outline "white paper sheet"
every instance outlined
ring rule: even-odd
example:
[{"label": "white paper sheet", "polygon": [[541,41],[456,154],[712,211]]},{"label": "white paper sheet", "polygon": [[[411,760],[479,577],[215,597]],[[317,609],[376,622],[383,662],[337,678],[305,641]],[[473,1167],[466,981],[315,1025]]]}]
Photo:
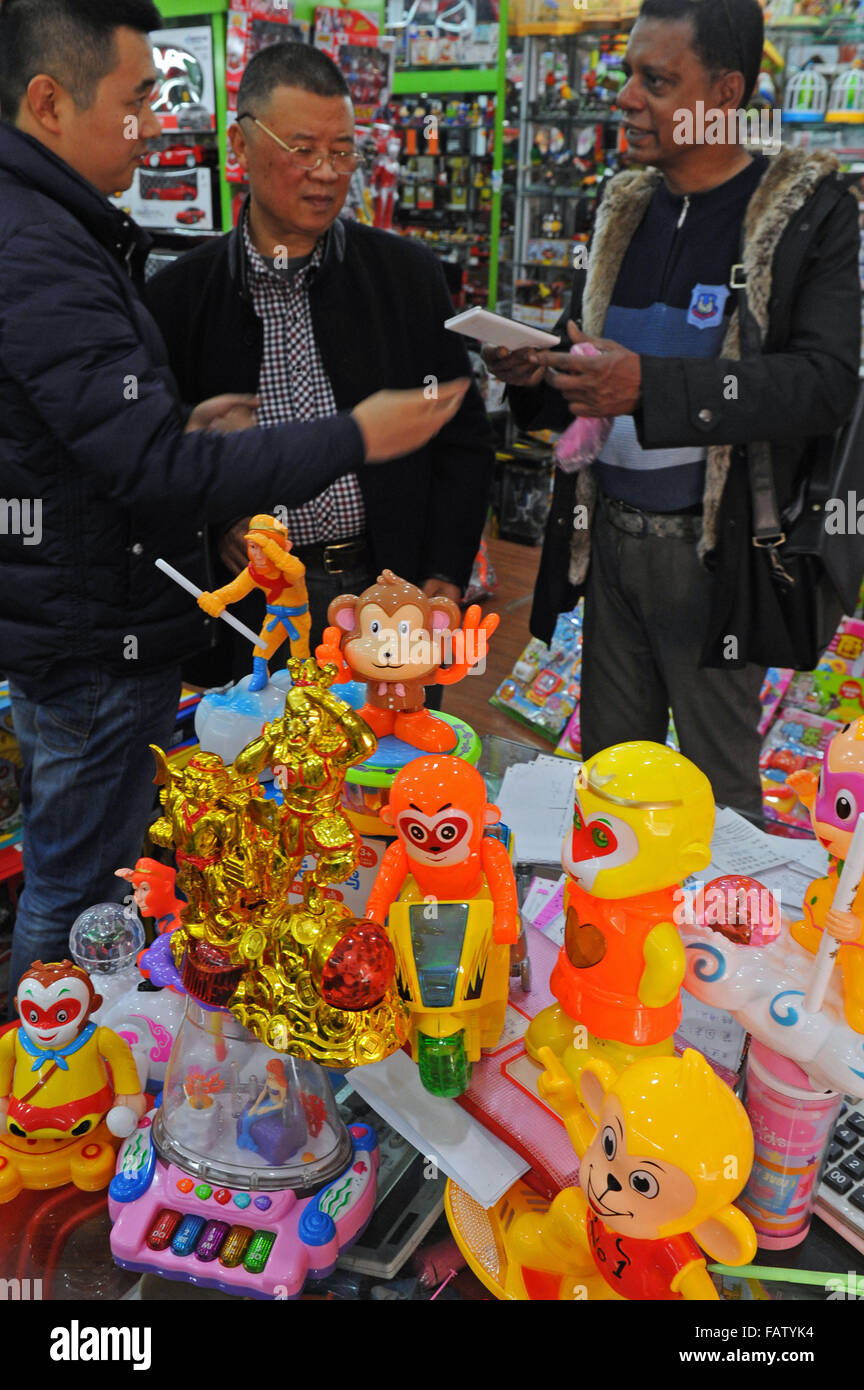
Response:
[{"label": "white paper sheet", "polygon": [[541,754],[533,763],[513,765],[507,769],[497,800],[503,821],[512,829],[515,842],[516,861],[559,864],[562,841],[572,822],[573,806],[573,787],[578,765],[572,761]]},{"label": "white paper sheet", "polygon": [[417,1067],[402,1050],[383,1061],[349,1070],[346,1078],[351,1087],[385,1120],[423,1154],[435,1161],[440,1169],[485,1208],[492,1207],[514,1182],[528,1170],[529,1164],[452,1100],[430,1095],[421,1084]]}]

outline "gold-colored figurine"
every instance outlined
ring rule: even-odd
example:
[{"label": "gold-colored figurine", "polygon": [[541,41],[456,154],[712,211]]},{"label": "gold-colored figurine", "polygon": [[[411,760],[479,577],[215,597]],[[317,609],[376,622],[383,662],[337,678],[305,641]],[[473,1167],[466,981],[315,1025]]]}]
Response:
[{"label": "gold-colored figurine", "polygon": [[[393,984],[394,960],[389,940],[377,923],[356,919],[347,907],[325,895],[325,886],[344,881],[356,868],[359,839],[341,810],[340,799],[346,770],[370,757],[377,740],[359,715],[330,691],[335,671],[295,658],[287,664],[293,681],[282,717],[271,722],[227,769],[215,754],[199,754],[177,773],[154,746],[164,813],[150,831],[155,843],[175,849],[178,883],[190,901],[171,939],[172,954],[189,991],[211,1004],[224,1004],[249,1031],[272,1048],[327,1065],[345,1067],[382,1059],[401,1046],[407,1034],[407,1014]],[[281,805],[264,795],[257,776],[268,765],[283,796]],[[287,900],[307,855],[315,861],[303,874],[303,903]]]}]

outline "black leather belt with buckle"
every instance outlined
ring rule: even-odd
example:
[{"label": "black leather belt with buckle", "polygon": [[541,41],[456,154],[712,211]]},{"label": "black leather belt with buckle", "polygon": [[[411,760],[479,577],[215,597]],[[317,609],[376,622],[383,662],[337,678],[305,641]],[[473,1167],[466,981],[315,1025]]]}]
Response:
[{"label": "black leather belt with buckle", "polygon": [[293,547],[292,553],[309,569],[316,568],[329,575],[336,575],[352,570],[366,568],[370,570],[374,569],[374,561],[369,544],[365,536],[340,541]]},{"label": "black leather belt with buckle", "polygon": [[662,513],[644,511],[620,500],[601,495],[601,502],[610,523],[620,530],[637,537],[644,536],[669,537],[696,541],[702,533],[702,509],[692,509],[680,512]]}]

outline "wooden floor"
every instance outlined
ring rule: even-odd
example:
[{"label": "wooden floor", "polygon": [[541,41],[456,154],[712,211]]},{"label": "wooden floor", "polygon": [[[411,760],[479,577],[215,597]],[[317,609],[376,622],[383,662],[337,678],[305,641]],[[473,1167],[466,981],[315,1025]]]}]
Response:
[{"label": "wooden floor", "polygon": [[481,736],[492,734],[537,746],[550,753],[554,745],[533,733],[524,725],[487,702],[503,679],[508,675],[530,636],[528,625],[533,590],[540,557],[540,549],[501,540],[490,540],[488,544],[490,559],[498,577],[498,589],[493,598],[483,605],[483,612],[494,611],[500,615],[501,622],[490,642],[485,671],[482,675],[474,674],[444,691],[443,707],[450,713],[465,719]]}]

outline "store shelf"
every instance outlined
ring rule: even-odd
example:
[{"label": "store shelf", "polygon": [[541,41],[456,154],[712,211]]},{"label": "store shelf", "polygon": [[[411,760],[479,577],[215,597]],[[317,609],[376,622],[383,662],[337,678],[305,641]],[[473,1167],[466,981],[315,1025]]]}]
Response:
[{"label": "store shelf", "polygon": [[538,124],[549,124],[559,126],[563,124],[595,124],[600,121],[613,120],[617,122],[621,119],[619,115],[607,108],[592,111],[587,110],[573,114],[552,113],[533,116],[528,114],[527,120],[531,123]]},{"label": "store shelf", "polygon": [[851,121],[849,120],[813,122],[809,121],[797,121],[782,119],[782,129],[787,132],[826,131],[845,129],[858,129],[864,136],[864,120]]},{"label": "store shelf", "polygon": [[403,95],[435,95],[443,93],[461,93],[470,94],[495,93],[498,88],[498,74],[496,69],[397,69],[394,74],[392,97]]},{"label": "store shelf", "polygon": [[163,20],[174,19],[194,19],[200,16],[204,17],[220,14],[227,14],[229,6],[229,0],[159,0],[158,8]]},{"label": "store shelf", "polygon": [[569,197],[583,197],[590,194],[590,189],[580,188],[569,188],[556,186],[549,188],[541,186],[526,186],[522,191],[525,196],[540,196]]}]

